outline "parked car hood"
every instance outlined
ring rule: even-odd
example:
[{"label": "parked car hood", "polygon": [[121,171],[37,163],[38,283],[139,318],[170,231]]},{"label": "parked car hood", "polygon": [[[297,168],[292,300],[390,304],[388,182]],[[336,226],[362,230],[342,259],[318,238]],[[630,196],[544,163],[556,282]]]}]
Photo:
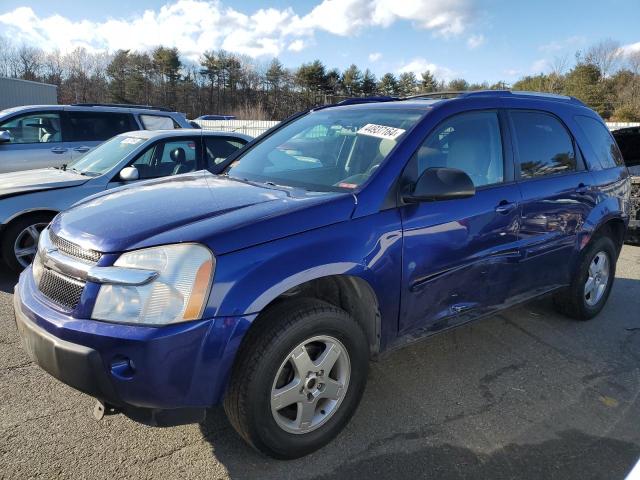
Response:
[{"label": "parked car hood", "polygon": [[28,192],[76,186],[86,183],[90,178],[71,171],[65,171],[60,169],[50,168],[45,168],[41,169],[37,169],[0,174],[0,198]]},{"label": "parked car hood", "polygon": [[266,186],[213,175],[207,172],[196,172],[117,189],[89,197],[55,218],[51,228],[59,235],[86,248],[111,253],[155,245],[182,242],[198,242],[207,244],[217,255],[349,219],[353,211],[356,199],[349,193],[316,193]]}]

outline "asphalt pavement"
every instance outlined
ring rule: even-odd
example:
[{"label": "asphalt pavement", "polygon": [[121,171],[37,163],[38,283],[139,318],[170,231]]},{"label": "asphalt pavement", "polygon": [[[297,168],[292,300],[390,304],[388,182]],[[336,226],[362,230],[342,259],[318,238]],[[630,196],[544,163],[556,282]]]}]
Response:
[{"label": "asphalt pavement", "polygon": [[212,410],[205,424],[161,429],[142,426],[118,414],[96,423],[91,414],[95,401],[54,380],[29,361],[21,347],[11,313],[14,278],[0,272],[0,479],[42,478],[141,479],[151,478],[270,479],[402,478],[465,479],[624,479],[640,457],[640,247],[625,246],[619,261],[615,284],[609,302],[600,316],[589,322],[576,322],[555,314],[546,298],[407,347],[372,365],[367,389],[357,414],[342,434],[329,445],[308,457],[293,461],[275,461],[250,450],[233,431],[220,408]]}]

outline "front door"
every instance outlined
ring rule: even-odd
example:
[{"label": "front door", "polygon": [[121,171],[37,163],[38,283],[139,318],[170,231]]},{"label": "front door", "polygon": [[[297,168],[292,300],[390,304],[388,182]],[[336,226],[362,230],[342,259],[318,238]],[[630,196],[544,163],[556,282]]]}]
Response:
[{"label": "front door", "polygon": [[403,263],[400,329],[403,333],[417,328],[431,330],[449,327],[489,311],[509,297],[510,286],[516,278],[518,253],[517,249],[520,191],[512,180],[511,151],[503,148],[500,117],[497,111],[478,111],[456,115],[442,122],[429,136],[410,162],[405,177],[416,177],[427,168],[444,167],[461,169],[471,177],[477,190],[475,196],[465,199],[418,203],[402,207],[403,237]]},{"label": "front door", "polygon": [[17,171],[47,167],[58,167],[68,163],[71,159],[70,149],[63,139],[60,112],[56,111],[44,111],[19,114],[5,121],[0,124],[0,131],[9,131],[10,141],[0,143],[0,173]]}]

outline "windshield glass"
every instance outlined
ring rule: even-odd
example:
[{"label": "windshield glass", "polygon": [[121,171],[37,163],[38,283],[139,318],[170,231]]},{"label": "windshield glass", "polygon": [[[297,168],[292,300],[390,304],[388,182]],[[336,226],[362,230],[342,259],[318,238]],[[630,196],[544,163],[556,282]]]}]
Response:
[{"label": "windshield glass", "polygon": [[67,169],[76,171],[82,174],[94,176],[101,175],[109,171],[123,159],[127,155],[143,143],[146,139],[130,136],[119,135],[101,144],[93,150],[68,165]]},{"label": "windshield glass", "polygon": [[253,181],[295,187],[317,191],[342,191],[354,189],[366,181],[387,156],[406,131],[414,125],[424,112],[415,110],[369,109],[356,109],[331,108],[310,113],[292,122],[258,144],[230,165],[226,172],[230,177]]}]

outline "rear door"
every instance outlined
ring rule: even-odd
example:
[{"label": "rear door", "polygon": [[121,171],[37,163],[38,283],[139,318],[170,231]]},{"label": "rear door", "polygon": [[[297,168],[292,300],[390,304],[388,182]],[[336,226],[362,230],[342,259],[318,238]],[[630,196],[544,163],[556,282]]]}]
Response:
[{"label": "rear door", "polygon": [[521,276],[517,284],[518,294],[535,295],[569,282],[570,262],[578,241],[577,235],[595,203],[592,175],[587,171],[573,137],[560,118],[550,113],[532,110],[511,110],[509,114],[516,160],[516,175],[522,196],[520,230],[522,257]]},{"label": "rear door", "polygon": [[132,114],[121,112],[87,111],[83,111],[68,109],[65,113],[65,139],[73,160],[80,157],[102,142],[122,133],[139,129]]},{"label": "rear door", "polygon": [[0,123],[0,131],[9,131],[11,141],[0,143],[0,173],[55,166],[60,166],[70,162],[71,156],[68,145],[63,141],[63,127],[61,115],[62,111],[45,111],[17,114],[1,122]]},{"label": "rear door", "polygon": [[406,205],[402,207],[403,239],[403,262],[400,328],[403,333],[417,328],[435,330],[455,325],[492,310],[510,296],[510,287],[517,278],[518,256],[517,246],[520,193],[513,179],[511,149],[503,145],[504,117],[494,110],[461,113],[445,120],[431,133],[409,163],[404,175],[414,182],[425,169],[436,167],[459,168],[472,177],[477,193],[471,198]]}]

